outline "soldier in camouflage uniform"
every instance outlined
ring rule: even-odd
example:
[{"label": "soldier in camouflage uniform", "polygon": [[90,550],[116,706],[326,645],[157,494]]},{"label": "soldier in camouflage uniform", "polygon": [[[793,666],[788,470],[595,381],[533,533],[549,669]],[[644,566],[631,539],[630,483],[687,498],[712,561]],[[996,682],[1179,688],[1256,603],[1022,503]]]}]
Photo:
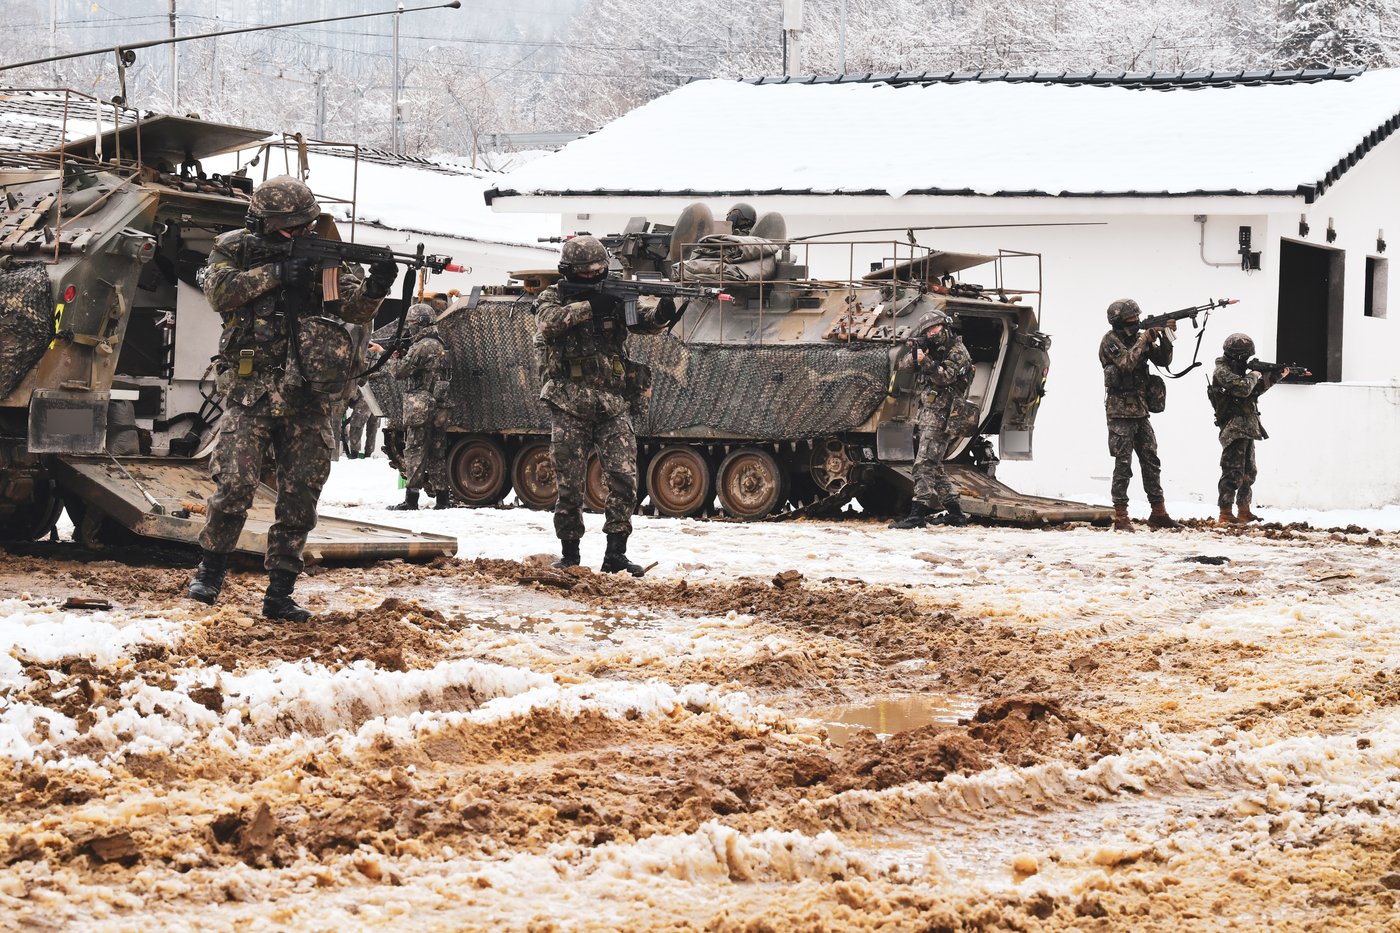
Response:
[{"label": "soldier in camouflage uniform", "polygon": [[[1151,528],[1179,528],[1166,512],[1160,477],[1160,462],[1155,434],[1151,425],[1148,404],[1148,362],[1164,367],[1171,363],[1173,352],[1172,340],[1161,327],[1140,331],[1140,308],[1134,300],[1124,299],[1111,303],[1106,314],[1112,329],[1102,338],[1099,350],[1106,392],[1106,410],[1110,453],[1115,459],[1111,491],[1115,512],[1113,526],[1116,530],[1133,532],[1127,510],[1129,481],[1132,476],[1131,456],[1136,452],[1143,474],[1143,486],[1152,508],[1148,523]],[[1166,326],[1174,331],[1175,321]]]},{"label": "soldier in camouflage uniform", "polygon": [[349,458],[372,457],[381,418],[373,414],[367,401],[360,392],[356,391],[352,398],[351,411],[347,426],[347,441]]},{"label": "soldier in camouflage uniform", "polygon": [[[311,615],[291,598],[307,537],[316,524],[318,496],[328,475],[336,441],[334,426],[358,360],[346,324],[368,324],[398,272],[393,262],[375,263],[366,282],[357,268],[345,266],[322,273],[318,264],[284,257],[290,239],[311,234],[321,210],[309,188],[294,178],[283,176],[268,180],[253,193],[248,212],[248,228],[219,235],[200,280],[210,304],[223,318],[217,379],[225,408],[210,469],[218,489],[207,502],[207,524],[200,537],[202,559],[187,595],[211,605],[221,592],[230,553],[236,548],[267,455],[275,456],[277,495],[274,523],[268,532],[265,564],[270,577],[262,609],[266,618],[304,622]],[[333,272],[340,299],[323,301],[322,286]]]},{"label": "soldier in camouflage uniform", "polygon": [[[1249,370],[1247,363],[1255,351],[1254,343],[1248,335],[1236,332],[1225,339],[1223,347],[1224,355],[1216,360],[1216,366],[1209,392],[1215,412],[1222,452],[1220,463],[1221,475],[1218,486],[1219,524],[1243,524],[1258,519],[1251,511],[1253,485],[1257,476],[1255,442],[1269,437],[1262,426],[1258,405],[1258,397],[1289,374],[1289,368],[1262,373]],[[1238,516],[1232,514],[1232,507],[1238,501]]]},{"label": "soldier in camouflage uniform", "polygon": [[657,333],[677,319],[676,305],[669,299],[638,308],[638,325],[628,328],[621,303],[596,291],[596,286],[608,276],[608,250],[593,236],[578,236],[564,243],[559,268],[563,278],[540,293],[535,306],[539,360],[545,381],[541,396],[552,418],[551,453],[558,489],[554,520],[563,555],[555,567],[577,566],[580,561],[579,542],[584,532],[582,513],[584,476],[589,455],[596,448],[608,485],[604,530],[608,538],[602,572],[625,571],[639,577],[645,570],[627,559],[626,550],[636,498],[636,442],[630,407],[645,381],[639,377],[639,367],[627,358],[624,346],[629,332]]},{"label": "soldier in camouflage uniform", "polygon": [[406,483],[405,501],[390,508],[401,510],[417,510],[421,488],[426,488],[435,498],[435,509],[450,508],[451,495],[446,466],[447,432],[450,374],[447,350],[436,326],[436,316],[431,305],[419,303],[410,308],[404,320],[412,343],[406,354],[396,354],[389,366],[401,392],[405,435],[403,461]]},{"label": "soldier in camouflage uniform", "polygon": [[906,529],[922,527],[930,523],[930,516],[942,512],[933,523],[964,526],[970,520],[961,507],[957,493],[943,465],[950,441],[949,420],[956,406],[965,396],[971,384],[975,367],[961,337],[949,330],[950,319],[943,311],[934,310],[923,314],[915,328],[915,334],[927,339],[928,348],[919,347],[904,357],[901,368],[915,368],[918,405],[916,420],[919,437],[914,469],[914,495],[909,516],[891,524],[891,528]]}]

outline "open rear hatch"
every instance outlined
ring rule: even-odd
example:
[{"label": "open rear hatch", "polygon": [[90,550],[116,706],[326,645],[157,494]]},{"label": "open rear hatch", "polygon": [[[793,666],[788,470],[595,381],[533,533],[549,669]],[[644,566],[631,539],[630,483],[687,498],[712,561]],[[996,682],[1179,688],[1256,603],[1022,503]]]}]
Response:
[{"label": "open rear hatch", "polygon": [[[215,490],[207,459],[173,462],[164,458],[123,457],[119,463],[108,457],[55,456],[60,484],[137,535],[195,546],[204,524],[204,504]],[[309,562],[394,559],[427,560],[439,556],[455,556],[459,545],[454,537],[424,533],[322,514],[306,543],[305,556]],[[249,554],[265,554],[268,530],[274,520],[275,490],[260,485],[236,549]]]}]

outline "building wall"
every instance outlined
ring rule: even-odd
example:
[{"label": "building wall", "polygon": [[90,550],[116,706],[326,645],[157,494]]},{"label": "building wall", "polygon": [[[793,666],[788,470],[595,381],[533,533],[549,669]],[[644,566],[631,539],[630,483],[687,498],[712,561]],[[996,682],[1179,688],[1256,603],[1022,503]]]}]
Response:
[{"label": "building wall", "polygon": [[[1000,475],[1022,491],[1107,502],[1112,462],[1107,450],[1098,344],[1106,330],[1105,307],[1116,298],[1134,297],[1149,315],[1228,296],[1241,302],[1212,314],[1200,351],[1201,368],[1168,383],[1168,410],[1152,420],[1159,437],[1168,500],[1214,503],[1220,445],[1204,387],[1225,336],[1237,330],[1251,334],[1262,358],[1273,359],[1277,344],[1280,240],[1287,239],[1345,251],[1342,384],[1276,387],[1262,399],[1263,420],[1272,437],[1260,446],[1259,507],[1367,508],[1400,500],[1400,305],[1385,320],[1363,317],[1366,257],[1376,253],[1377,229],[1391,231],[1400,244],[1400,143],[1392,139],[1379,146],[1311,207],[1300,198],[1125,199],[1032,199],[795,197],[751,200],[760,211],[781,209],[791,238],[833,230],[894,227],[890,233],[861,234],[846,238],[903,240],[906,226],[963,227],[914,232],[920,243],[946,250],[995,253],[999,248],[1041,253],[1043,264],[1042,328],[1053,337],[1047,394],[1037,424],[1033,462],[1003,464]],[[617,233],[632,215],[669,223],[685,201],[670,198],[562,203],[539,200],[562,214],[563,232]],[[892,251],[889,242],[811,252],[813,274],[840,276]],[[1253,249],[1261,253],[1261,270],[1244,272],[1237,251],[1240,225],[1252,228]],[[1187,323],[1179,331],[1174,371],[1189,363],[1196,335]],[[1034,266],[1009,264],[1006,285],[1016,287],[1034,276]],[[991,285],[983,269],[972,269],[963,278]],[[1311,232],[1299,238],[1299,214],[1307,214]],[[1330,215],[1338,237],[1329,245],[1324,237]],[[723,217],[729,201],[710,200],[716,216]],[[1131,489],[1135,501],[1144,501],[1136,476]]]}]

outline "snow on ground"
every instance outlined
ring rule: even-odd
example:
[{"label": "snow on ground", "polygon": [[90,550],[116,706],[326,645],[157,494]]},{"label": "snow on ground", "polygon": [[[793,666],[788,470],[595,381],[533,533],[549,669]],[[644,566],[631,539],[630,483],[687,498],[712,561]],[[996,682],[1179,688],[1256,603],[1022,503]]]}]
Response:
[{"label": "snow on ground", "polygon": [[[632,551],[657,566],[643,581],[548,569],[556,544],[549,515],[520,508],[387,511],[402,495],[385,460],[339,461],[322,498],[326,512],[458,536],[458,559],[316,570],[297,589],[321,619],[311,626],[269,625],[256,618],[264,577],[253,565],[236,568],[215,610],[182,599],[190,568],[134,553],[87,556],[66,545],[11,553],[0,567],[0,762],[0,792],[13,802],[0,819],[0,926],[209,929],[655,929],[1008,927],[1378,929],[1392,922],[1400,876],[1400,629],[1394,513],[1309,513],[1303,526],[1120,533],[1090,526],[1051,530],[976,527],[896,532],[863,518],[755,524],[637,517]],[[879,710],[878,732],[825,729],[838,707]],[[108,596],[110,611],[61,610],[66,594]],[[586,564],[601,560],[600,516],[587,516]],[[906,723],[921,702],[958,712]],[[803,579],[779,588],[773,575],[794,568]]]}]

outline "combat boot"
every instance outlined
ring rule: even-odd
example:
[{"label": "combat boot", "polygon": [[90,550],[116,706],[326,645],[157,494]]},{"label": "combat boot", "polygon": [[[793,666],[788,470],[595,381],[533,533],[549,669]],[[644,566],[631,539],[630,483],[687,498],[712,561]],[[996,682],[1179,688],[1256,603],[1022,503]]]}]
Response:
[{"label": "combat boot", "polygon": [[1242,525],[1252,522],[1261,521],[1260,517],[1256,515],[1252,512],[1250,503],[1240,503],[1238,507],[1238,514],[1236,519],[1236,523]]},{"label": "combat boot", "polygon": [[958,499],[954,498],[945,503],[945,512],[934,519],[932,523],[953,526],[965,526],[970,522],[970,518],[963,510]]},{"label": "combat boot", "polygon": [[912,502],[909,514],[904,518],[890,523],[888,527],[892,529],[911,529],[924,527],[927,523],[932,511],[928,506],[916,500]]},{"label": "combat boot", "polygon": [[1163,502],[1153,502],[1151,506],[1151,512],[1147,522],[1150,528],[1157,529],[1178,529],[1182,527],[1168,515]]},{"label": "combat boot", "polygon": [[286,570],[271,570],[269,574],[269,582],[266,590],[262,608],[262,613],[265,619],[298,622],[304,622],[311,618],[310,611],[298,605],[292,597],[292,593],[297,576],[297,572]]},{"label": "combat boot", "polygon": [[437,510],[447,509],[452,507],[450,492],[438,492],[435,497],[435,502],[434,509]]},{"label": "combat boot", "polygon": [[626,572],[636,577],[642,576],[646,572],[643,567],[629,561],[626,555],[626,549],[628,534],[624,533],[609,533],[603,562],[601,566],[601,572],[607,573]]},{"label": "combat boot", "polygon": [[1118,531],[1122,531],[1131,533],[1135,531],[1128,514],[1128,509],[1126,504],[1116,504],[1114,507],[1113,530]]},{"label": "combat boot", "polygon": [[1217,522],[1220,526],[1236,524],[1236,518],[1230,507],[1221,507]]},{"label": "combat boot", "polygon": [[388,507],[389,510],[418,510],[419,506],[419,490],[407,490],[404,501]]},{"label": "combat boot", "polygon": [[551,565],[556,569],[565,569],[580,565],[580,543],[578,539],[561,539],[561,558]]},{"label": "combat boot", "polygon": [[187,592],[187,597],[212,606],[222,590],[228,566],[229,555],[203,551],[201,561]]}]

